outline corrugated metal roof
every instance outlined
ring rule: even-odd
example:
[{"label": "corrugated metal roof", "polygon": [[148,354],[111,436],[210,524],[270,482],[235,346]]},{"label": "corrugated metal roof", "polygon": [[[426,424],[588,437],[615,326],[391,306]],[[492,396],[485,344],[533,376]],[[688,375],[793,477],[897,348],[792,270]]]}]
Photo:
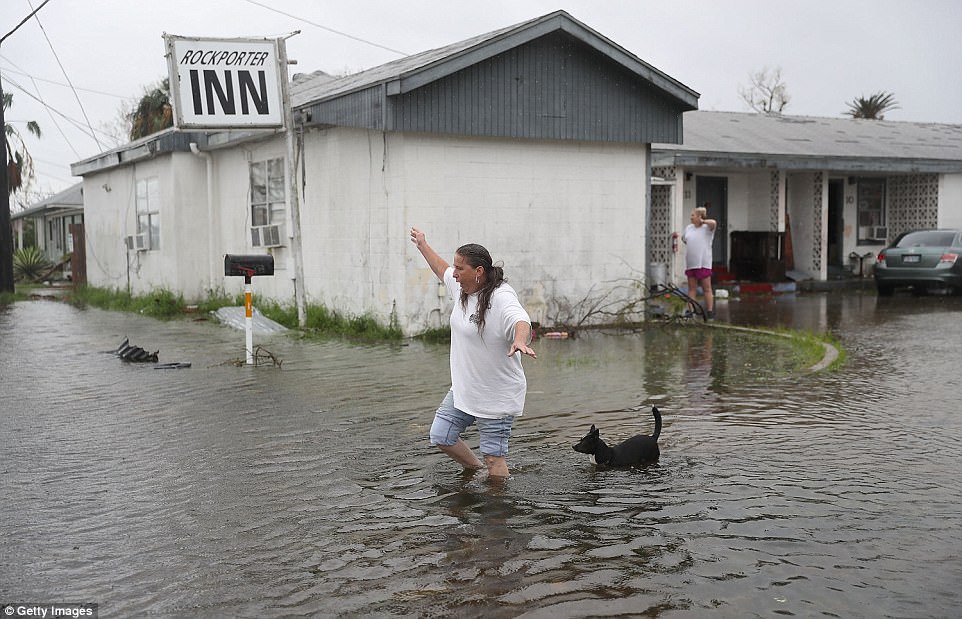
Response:
[{"label": "corrugated metal roof", "polygon": [[684,114],[684,138],[682,144],[653,144],[653,150],[660,158],[675,154],[682,158],[700,154],[715,160],[728,158],[734,161],[749,159],[760,160],[822,159],[855,161],[865,160],[939,167],[943,171],[955,165],[962,171],[962,125],[853,119],[706,111],[692,111]]}]

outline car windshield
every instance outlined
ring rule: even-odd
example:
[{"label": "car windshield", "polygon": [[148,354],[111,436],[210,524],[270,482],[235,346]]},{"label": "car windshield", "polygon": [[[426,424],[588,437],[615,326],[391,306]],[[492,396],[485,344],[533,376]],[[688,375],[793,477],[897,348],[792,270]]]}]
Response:
[{"label": "car windshield", "polygon": [[957,233],[954,231],[919,231],[906,234],[898,243],[896,247],[945,247],[952,246],[955,237]]}]

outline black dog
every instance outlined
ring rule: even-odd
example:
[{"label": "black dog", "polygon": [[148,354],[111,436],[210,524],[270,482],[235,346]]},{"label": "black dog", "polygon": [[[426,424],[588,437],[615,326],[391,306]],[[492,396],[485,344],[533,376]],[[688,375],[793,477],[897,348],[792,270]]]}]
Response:
[{"label": "black dog", "polygon": [[588,434],[572,447],[577,452],[593,455],[596,464],[614,467],[625,467],[656,462],[659,458],[660,452],[657,440],[660,434],[662,422],[659,410],[653,406],[652,411],[655,421],[654,433],[650,436],[644,435],[636,435],[613,447],[609,447],[600,437],[600,432],[593,424]]}]

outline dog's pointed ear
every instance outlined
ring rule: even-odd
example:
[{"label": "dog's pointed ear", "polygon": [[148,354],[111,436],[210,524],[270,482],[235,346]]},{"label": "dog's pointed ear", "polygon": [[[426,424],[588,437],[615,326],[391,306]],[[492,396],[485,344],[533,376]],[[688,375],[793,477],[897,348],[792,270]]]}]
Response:
[{"label": "dog's pointed ear", "polygon": [[589,434],[590,435],[598,435],[600,432],[595,426],[593,423],[590,429]]}]

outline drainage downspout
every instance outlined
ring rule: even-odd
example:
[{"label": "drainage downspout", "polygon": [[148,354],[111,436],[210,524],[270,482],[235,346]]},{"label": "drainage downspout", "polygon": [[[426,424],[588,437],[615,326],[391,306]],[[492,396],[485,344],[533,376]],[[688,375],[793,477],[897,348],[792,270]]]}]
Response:
[{"label": "drainage downspout", "polygon": [[195,142],[190,142],[190,149],[193,154],[204,159],[206,163],[207,204],[208,226],[208,292],[214,291],[214,261],[213,257],[214,247],[214,215],[213,174],[213,163],[211,154],[200,150]]}]

